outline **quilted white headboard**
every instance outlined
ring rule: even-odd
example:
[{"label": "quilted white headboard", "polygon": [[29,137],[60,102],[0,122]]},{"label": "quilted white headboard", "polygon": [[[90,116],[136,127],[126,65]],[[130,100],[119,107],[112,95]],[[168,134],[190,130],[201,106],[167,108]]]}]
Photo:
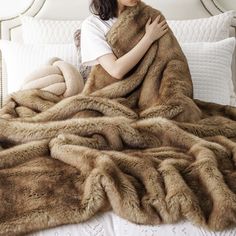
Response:
[{"label": "quilted white headboard", "polygon": [[[221,13],[227,11],[221,7],[217,0],[142,0],[152,6],[162,11],[162,12],[168,20],[193,19],[207,17]],[[21,14],[29,15],[37,18],[65,20],[82,20],[90,14],[89,9],[90,0],[32,0],[31,5],[23,12]],[[0,18],[0,38],[5,39],[16,41],[22,41],[21,32],[21,23],[18,15],[6,19]],[[2,102],[4,95],[5,97],[6,89],[7,78],[2,58],[0,53],[0,107],[2,104]],[[232,68],[234,83],[236,89],[236,59],[235,57],[236,53],[235,51]],[[236,19],[233,20],[230,35],[236,37]]]}]

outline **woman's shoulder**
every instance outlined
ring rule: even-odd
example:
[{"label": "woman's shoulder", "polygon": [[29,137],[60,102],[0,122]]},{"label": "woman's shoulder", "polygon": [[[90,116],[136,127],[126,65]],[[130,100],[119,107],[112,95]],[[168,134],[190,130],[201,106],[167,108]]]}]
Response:
[{"label": "woman's shoulder", "polygon": [[90,26],[90,27],[92,26],[97,28],[100,29],[106,30],[107,26],[108,27],[110,28],[111,26],[117,18],[112,18],[108,20],[105,20],[107,21],[101,19],[98,15],[90,14],[88,17],[83,20],[82,25],[82,26],[86,27],[84,26]]},{"label": "woman's shoulder", "polygon": [[90,15],[84,19],[81,24],[81,33],[83,34],[87,34],[89,32],[94,32],[99,30],[99,27],[98,29],[97,24],[94,16],[92,15]]},{"label": "woman's shoulder", "polygon": [[98,25],[96,24],[100,21],[98,16],[94,15],[95,14],[91,14],[83,20],[82,25],[92,25],[90,24],[94,25]]}]

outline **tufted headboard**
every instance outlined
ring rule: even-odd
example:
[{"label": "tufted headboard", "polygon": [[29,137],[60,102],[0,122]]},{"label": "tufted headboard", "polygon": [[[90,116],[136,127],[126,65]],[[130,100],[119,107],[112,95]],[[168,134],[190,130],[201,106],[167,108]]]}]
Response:
[{"label": "tufted headboard", "polygon": [[[225,11],[216,0],[147,0],[142,0],[146,3],[162,11],[162,12],[168,20],[180,20],[201,18],[216,15]],[[89,15],[89,5],[90,1],[86,0],[62,0],[58,1],[52,0],[32,0],[31,5],[23,12],[20,14],[24,14],[39,18],[65,20],[82,20]],[[21,24],[19,14],[10,18],[0,18],[0,38],[22,42],[21,29]],[[0,106],[2,106],[2,101],[6,94],[7,76],[3,60],[0,53]],[[232,66],[232,70],[234,86],[236,92],[236,53],[235,51]],[[230,36],[236,37],[236,18],[232,21],[232,26],[230,30]]]}]

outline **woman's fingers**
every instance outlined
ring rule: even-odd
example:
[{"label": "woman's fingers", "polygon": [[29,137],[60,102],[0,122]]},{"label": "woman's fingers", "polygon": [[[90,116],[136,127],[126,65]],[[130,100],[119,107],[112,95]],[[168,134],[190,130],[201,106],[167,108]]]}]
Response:
[{"label": "woman's fingers", "polygon": [[155,19],[154,21],[157,22],[159,22],[161,15],[158,15]]},{"label": "woman's fingers", "polygon": [[166,20],[165,19],[159,23],[160,26],[164,26],[162,25],[166,24]]},{"label": "woman's fingers", "polygon": [[168,30],[168,28],[167,28],[163,30],[163,34],[165,34]]},{"label": "woman's fingers", "polygon": [[162,29],[163,30],[167,28],[168,30],[168,25],[166,24],[161,27]]}]

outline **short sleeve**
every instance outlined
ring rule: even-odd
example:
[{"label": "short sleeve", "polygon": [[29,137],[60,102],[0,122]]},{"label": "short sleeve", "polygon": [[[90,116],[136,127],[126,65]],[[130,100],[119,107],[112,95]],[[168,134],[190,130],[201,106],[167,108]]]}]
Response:
[{"label": "short sleeve", "polygon": [[81,61],[83,65],[84,65],[90,66],[95,65],[100,63],[96,60],[101,56],[107,54],[112,53],[112,49],[107,42],[104,33],[97,25],[85,20],[82,24],[81,27],[81,40],[80,44],[81,48]]}]

